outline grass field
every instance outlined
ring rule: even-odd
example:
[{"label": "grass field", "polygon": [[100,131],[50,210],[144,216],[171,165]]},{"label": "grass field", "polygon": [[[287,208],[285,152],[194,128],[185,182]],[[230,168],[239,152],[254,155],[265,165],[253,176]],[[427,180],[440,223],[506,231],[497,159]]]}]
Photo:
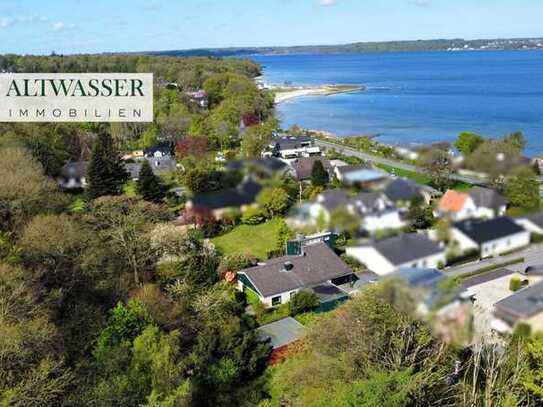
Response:
[{"label": "grass field", "polygon": [[278,236],[278,232],[283,221],[282,219],[276,218],[263,224],[254,226],[246,225],[240,225],[230,232],[224,235],[212,239],[212,241],[220,252],[225,255],[238,254],[246,254],[254,256],[261,260],[266,260],[268,251],[275,249]]},{"label": "grass field", "polygon": [[400,177],[404,177],[412,180],[420,184],[431,184],[431,178],[427,175],[398,168],[382,164],[376,164],[377,167],[387,172]]}]

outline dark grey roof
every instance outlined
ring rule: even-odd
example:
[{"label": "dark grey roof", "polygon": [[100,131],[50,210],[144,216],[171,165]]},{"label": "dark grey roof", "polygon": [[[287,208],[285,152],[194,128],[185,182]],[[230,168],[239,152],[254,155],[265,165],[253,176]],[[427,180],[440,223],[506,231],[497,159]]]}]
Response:
[{"label": "dark grey roof", "polygon": [[268,157],[264,158],[255,159],[247,160],[234,160],[229,162],[227,166],[228,170],[240,170],[248,166],[253,166],[270,173],[280,171],[286,168],[287,164],[283,161],[273,157]]},{"label": "dark grey roof", "polygon": [[316,294],[320,301],[322,303],[340,300],[348,296],[348,294],[339,288],[335,285],[328,283],[324,283],[313,287],[311,287],[311,292],[312,291]]},{"label": "dark grey roof", "polygon": [[373,247],[390,262],[394,265],[400,265],[415,260],[441,253],[444,251],[440,246],[423,235],[415,233],[406,233],[401,235],[381,240],[373,243]]},{"label": "dark grey roof", "polygon": [[[303,288],[310,288],[336,278],[348,275],[352,273],[348,266],[324,243],[318,243],[304,247],[304,255],[298,256],[285,256],[269,260],[263,265],[241,270],[240,273],[244,273],[250,280],[263,297],[268,297],[277,294]],[[285,262],[290,262],[293,266],[291,270],[285,271]]]},{"label": "dark grey roof", "polygon": [[507,269],[504,268],[474,276],[463,280],[462,285],[464,288],[468,288],[494,280],[500,278],[510,275],[515,274],[514,271]]},{"label": "dark grey roof", "polygon": [[79,162],[71,162],[66,164],[62,167],[61,174],[64,178],[81,178],[86,176],[88,162],[84,161]]},{"label": "dark grey roof", "polygon": [[423,186],[411,180],[401,178],[395,180],[388,184],[384,191],[385,195],[393,202],[404,201],[409,201],[417,197],[422,197]]},{"label": "dark grey roof", "polygon": [[478,207],[482,207],[494,209],[497,209],[507,204],[507,202],[504,197],[503,197],[494,190],[477,186],[471,189],[468,193]]},{"label": "dark grey roof", "polygon": [[338,189],[331,190],[327,190],[317,196],[317,202],[326,208],[330,212],[337,208],[341,207],[345,207],[349,202],[349,198],[346,192],[342,190]]},{"label": "dark grey roof", "polygon": [[148,148],[143,151],[146,156],[150,155],[154,155],[156,152],[160,152],[165,155],[173,155],[174,151],[173,145],[174,144],[165,142],[166,143],[160,143],[154,146]]},{"label": "dark grey roof", "polygon": [[344,166],[340,166],[336,167],[337,171],[341,174],[346,174],[350,172],[357,171],[363,169],[367,169],[372,167],[369,165],[346,165]]},{"label": "dark grey roof", "polygon": [[494,306],[498,312],[507,316],[506,318],[515,322],[522,319],[528,318],[538,313],[543,311],[543,281],[534,285],[524,288],[512,295],[498,302]]},{"label": "dark grey roof", "polygon": [[257,195],[259,194],[262,189],[261,185],[252,180],[246,180],[235,188],[212,192],[194,195],[192,202],[193,206],[197,208],[203,208],[211,210],[225,208],[238,207],[255,203]]},{"label": "dark grey roof", "polygon": [[543,213],[534,213],[536,214],[531,214],[524,217],[524,218],[528,220],[534,224],[542,228],[543,228]]},{"label": "dark grey roof", "polygon": [[488,220],[479,220],[471,219],[453,223],[453,226],[476,243],[480,244],[502,238],[516,234],[526,230],[520,226],[508,217],[500,217]]},{"label": "dark grey roof", "polygon": [[297,136],[299,137],[291,136],[284,136],[286,137],[281,137],[274,140],[275,150],[282,150],[295,149],[302,148],[302,146],[312,143],[312,139],[307,136]]},{"label": "dark grey roof", "polygon": [[281,320],[270,323],[257,328],[257,332],[260,339],[265,340],[270,340],[271,346],[275,349],[283,347],[302,338],[305,333],[306,329],[303,325],[290,316]]},{"label": "dark grey roof", "polygon": [[330,161],[322,157],[303,157],[298,159],[292,164],[292,168],[294,169],[297,180],[306,180],[311,178],[312,169],[315,162],[320,160],[325,170],[329,172],[332,168]]},{"label": "dark grey roof", "polygon": [[[366,213],[384,210],[392,206],[385,195],[380,192],[362,192],[352,198],[351,203],[364,210],[361,212]],[[379,204],[384,203],[384,208],[383,206]]]}]

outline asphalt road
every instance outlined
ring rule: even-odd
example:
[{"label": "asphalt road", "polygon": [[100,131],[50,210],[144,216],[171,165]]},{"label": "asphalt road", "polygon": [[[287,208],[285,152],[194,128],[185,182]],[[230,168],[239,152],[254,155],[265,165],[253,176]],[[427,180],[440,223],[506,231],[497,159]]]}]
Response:
[{"label": "asphalt road", "polygon": [[[354,149],[334,143],[316,139],[315,143],[323,149],[332,148],[344,155],[356,157],[372,163],[385,165],[417,173],[423,174],[424,170],[416,166],[402,162],[373,155],[358,151]],[[467,177],[457,174],[451,174],[449,179],[476,185],[484,185],[486,181],[476,178]]]},{"label": "asphalt road", "polygon": [[500,256],[493,258],[486,259],[476,262],[456,267],[447,268],[443,270],[448,276],[457,277],[474,272],[486,266],[504,263],[513,260],[520,258],[524,258],[524,262],[504,267],[514,271],[524,271],[527,267],[537,265],[543,265],[543,247],[542,243],[537,245],[533,245],[521,251],[504,256]]}]

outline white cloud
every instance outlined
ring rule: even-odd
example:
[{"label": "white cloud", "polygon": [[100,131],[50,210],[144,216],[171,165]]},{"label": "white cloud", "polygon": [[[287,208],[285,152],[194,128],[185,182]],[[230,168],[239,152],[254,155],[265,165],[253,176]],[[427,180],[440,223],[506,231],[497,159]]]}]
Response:
[{"label": "white cloud", "polygon": [[332,6],[336,4],[337,4],[337,0],[320,0],[319,3],[322,6]]},{"label": "white cloud", "polygon": [[70,30],[76,28],[76,25],[74,24],[65,24],[64,22],[60,21],[59,22],[55,22],[52,26],[52,30],[56,32],[64,31],[66,30]]},{"label": "white cloud", "polygon": [[19,16],[12,18],[0,18],[0,28],[6,28],[18,24],[40,24],[48,22],[49,18],[46,16]]}]

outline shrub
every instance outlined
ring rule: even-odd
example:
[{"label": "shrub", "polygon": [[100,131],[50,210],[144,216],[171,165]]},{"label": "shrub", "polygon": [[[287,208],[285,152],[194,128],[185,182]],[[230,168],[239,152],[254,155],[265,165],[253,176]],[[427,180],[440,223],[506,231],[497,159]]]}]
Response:
[{"label": "shrub", "polygon": [[514,277],[512,277],[509,284],[509,289],[514,292],[518,291],[521,287],[522,289],[522,282],[520,278],[516,276]]},{"label": "shrub", "polygon": [[531,236],[531,243],[539,243],[543,242],[543,235],[536,233],[532,233]]},{"label": "shrub", "polygon": [[305,289],[296,293],[291,299],[289,303],[289,307],[290,315],[294,316],[301,313],[310,311],[319,306],[320,305],[320,301],[317,295],[313,292],[309,290]]},{"label": "shrub", "polygon": [[241,220],[243,224],[252,225],[257,225],[264,222],[266,219],[266,215],[264,211],[260,208],[258,207],[249,207],[243,214]]}]

